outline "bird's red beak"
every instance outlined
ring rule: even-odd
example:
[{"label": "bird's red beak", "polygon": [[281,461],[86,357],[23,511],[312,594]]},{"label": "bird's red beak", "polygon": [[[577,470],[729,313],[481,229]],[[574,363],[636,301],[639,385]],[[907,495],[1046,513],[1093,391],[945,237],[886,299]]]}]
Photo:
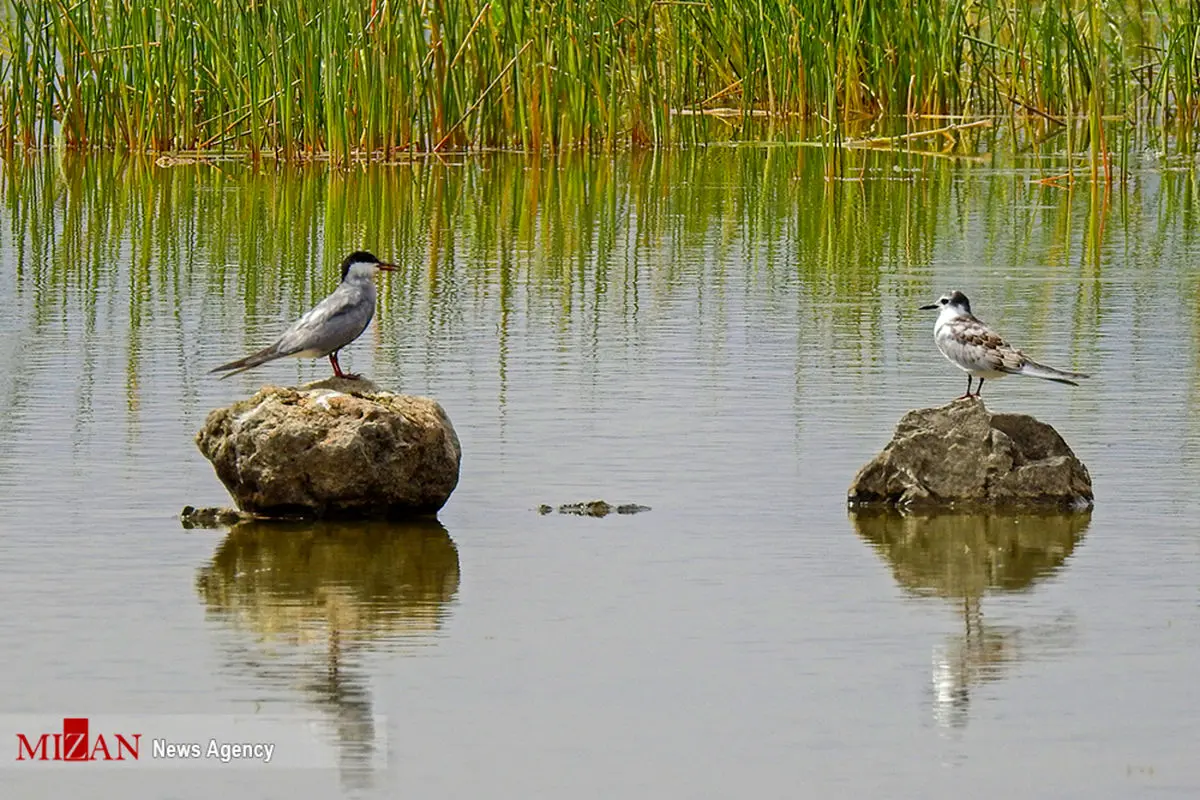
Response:
[{"label": "bird's red beak", "polygon": [[396,271],[400,268],[396,265],[388,263],[380,262],[376,265],[380,270],[389,271]]}]

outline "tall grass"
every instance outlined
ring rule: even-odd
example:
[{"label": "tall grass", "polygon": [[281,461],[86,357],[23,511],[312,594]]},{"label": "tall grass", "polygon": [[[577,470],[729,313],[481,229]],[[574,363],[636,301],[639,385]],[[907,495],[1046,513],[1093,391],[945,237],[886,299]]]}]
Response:
[{"label": "tall grass", "polygon": [[613,148],[719,137],[740,130],[727,113],[764,115],[775,122],[817,117],[835,137],[847,122],[885,115],[1021,114],[1057,122],[1069,114],[1092,118],[1091,140],[1099,142],[1105,112],[1164,126],[1195,123],[1200,105],[1200,14],[1191,0],[1046,0],[1037,4],[1008,0],[538,0],[526,3],[491,0],[240,0],[1,0],[0,5],[0,141],[9,148],[44,146],[58,138],[66,147],[153,151],[237,151],[288,158],[393,158],[399,152],[492,148]]}]

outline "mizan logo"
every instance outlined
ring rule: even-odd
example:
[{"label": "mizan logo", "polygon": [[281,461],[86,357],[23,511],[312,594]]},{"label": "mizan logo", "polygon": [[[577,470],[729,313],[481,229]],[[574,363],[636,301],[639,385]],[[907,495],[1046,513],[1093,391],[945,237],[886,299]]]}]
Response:
[{"label": "mizan logo", "polygon": [[96,734],[93,738],[89,736],[89,718],[63,718],[62,733],[43,733],[32,741],[25,733],[17,733],[17,761],[138,761],[141,734],[110,734],[107,740],[104,734]]}]

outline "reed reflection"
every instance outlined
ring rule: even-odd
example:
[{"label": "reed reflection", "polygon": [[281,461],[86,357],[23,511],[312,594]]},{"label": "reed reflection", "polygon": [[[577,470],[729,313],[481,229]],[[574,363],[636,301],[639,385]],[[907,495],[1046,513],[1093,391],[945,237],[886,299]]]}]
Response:
[{"label": "reed reflection", "polygon": [[1025,626],[987,624],[981,602],[987,594],[1028,591],[1063,568],[1090,525],[1090,512],[1019,515],[983,514],[950,514],[924,516],[882,511],[850,513],[851,520],[859,535],[890,563],[898,584],[913,595],[945,598],[953,603],[960,611],[964,629],[933,649],[932,680],[934,718],[940,726],[959,728],[968,722],[971,693],[983,684],[999,680],[1022,661],[1050,657],[1070,647],[1076,634],[1071,616]]},{"label": "reed reflection", "polygon": [[211,561],[197,572],[196,586],[210,616],[238,634],[225,654],[233,670],[257,686],[300,691],[304,702],[328,720],[335,737],[344,781],[356,784],[371,780],[369,767],[379,748],[387,748],[384,732],[378,731],[363,656],[378,649],[423,647],[435,643],[457,593],[460,577],[457,549],[444,527],[434,520],[405,523],[275,523],[251,522],[235,525],[219,545]]},{"label": "reed reflection", "polygon": [[[574,153],[547,159],[496,153],[461,162],[422,161],[343,172],[320,165],[270,170],[228,161],[165,162],[97,156],[10,160],[0,163],[0,232],[6,234],[0,285],[9,348],[0,351],[0,444],[35,386],[53,377],[57,394],[76,397],[77,439],[86,443],[97,419],[121,415],[132,432],[144,416],[180,416],[146,404],[181,401],[190,415],[203,415],[210,356],[260,344],[335,288],[339,258],[362,247],[402,265],[381,290],[373,337],[375,366],[404,386],[436,387],[464,363],[479,380],[496,378],[498,405],[507,402],[509,365],[531,344],[553,346],[597,372],[614,342],[640,347],[652,342],[679,308],[694,308],[694,337],[716,354],[737,329],[794,326],[797,393],[819,369],[886,363],[897,320],[928,297],[930,264],[1054,265],[1050,280],[1012,280],[992,305],[1014,309],[1030,344],[1056,334],[1057,319],[1071,315],[1070,360],[1097,363],[1097,329],[1150,329],[1164,280],[1177,289],[1184,332],[1197,328],[1200,283],[1189,278],[1195,174],[1139,171],[1111,202],[1020,177],[1043,162],[992,140],[979,141],[999,155],[995,170],[939,159],[910,164],[896,153],[869,151],[840,153],[851,180],[825,181],[828,153],[816,148],[755,145],[595,157]],[[1128,291],[1106,301],[1105,253],[1116,247],[1131,255],[1121,263]],[[1193,386],[1200,387],[1200,369],[1189,368]]]}]

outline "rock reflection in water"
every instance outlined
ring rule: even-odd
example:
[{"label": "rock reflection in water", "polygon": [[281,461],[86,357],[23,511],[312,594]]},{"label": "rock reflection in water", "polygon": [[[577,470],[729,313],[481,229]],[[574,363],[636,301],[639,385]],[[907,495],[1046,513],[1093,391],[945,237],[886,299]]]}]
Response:
[{"label": "rock reflection in water", "polygon": [[254,633],[252,640],[240,636],[230,657],[235,670],[261,684],[299,688],[306,700],[333,724],[344,780],[356,785],[370,780],[370,765],[386,746],[385,733],[378,731],[360,655],[386,646],[429,644],[436,636],[459,587],[459,561],[455,545],[438,521],[407,523],[289,523],[243,522],[233,527],[217,549],[210,563],[199,570],[196,586],[210,614],[235,630]]},{"label": "rock reflection in water", "polygon": [[980,685],[997,680],[1021,660],[1050,657],[1071,647],[1075,632],[1071,616],[1029,626],[989,625],[983,620],[982,601],[984,594],[1027,591],[1062,567],[1084,535],[1090,521],[1090,512],[1026,514],[947,514],[923,516],[889,511],[852,512],[850,517],[858,533],[890,563],[897,581],[905,590],[921,596],[938,596],[953,601],[962,614],[964,630],[934,648],[932,669],[933,715],[940,726],[963,727],[969,717],[970,693]]}]

